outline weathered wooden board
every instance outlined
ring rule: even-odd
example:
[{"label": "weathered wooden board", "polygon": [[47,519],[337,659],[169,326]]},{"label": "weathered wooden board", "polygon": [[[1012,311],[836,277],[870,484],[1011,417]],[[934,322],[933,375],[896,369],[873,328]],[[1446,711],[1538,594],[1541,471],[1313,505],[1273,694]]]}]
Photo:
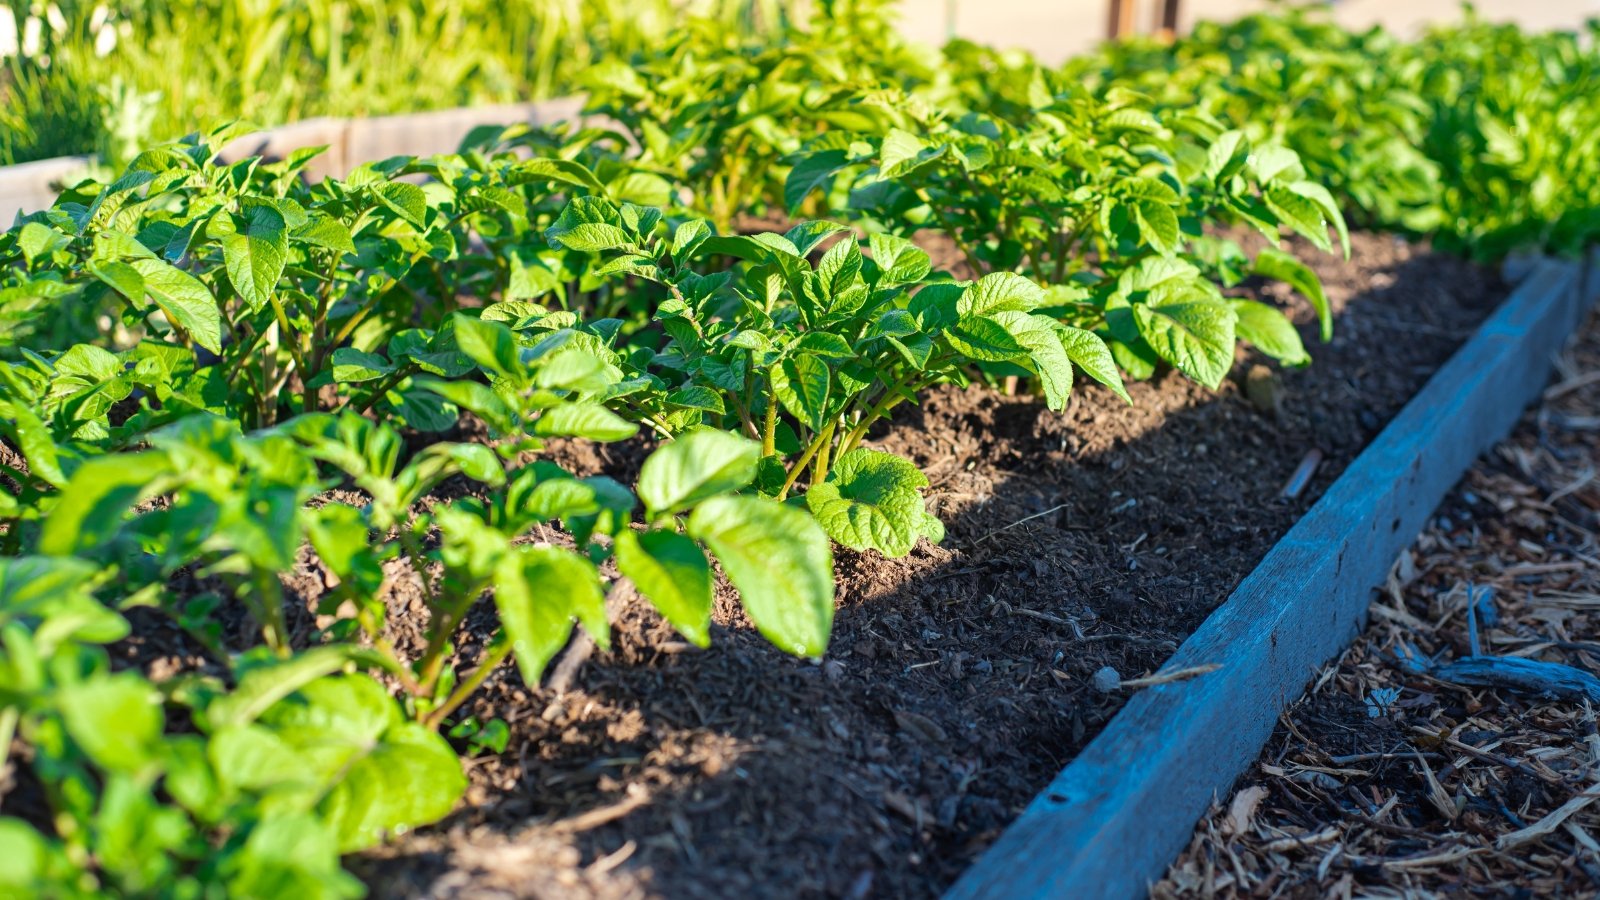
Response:
[{"label": "weathered wooden board", "polygon": [[9,228],[19,214],[24,214],[48,207],[54,201],[60,184],[74,180],[88,168],[91,159],[82,155],[47,159],[0,168],[0,230]]},{"label": "weathered wooden board", "polygon": [[[481,125],[522,123],[545,125],[578,119],[585,98],[572,96],[531,103],[462,108],[365,119],[313,118],[242,136],[228,143],[219,154],[227,162],[258,155],[279,160],[293,150],[317,146],[329,148],[306,168],[311,179],[345,176],[355,165],[400,155],[422,156],[453,152],[472,129]],[[86,169],[89,157],[60,157],[0,168],[0,230],[9,226],[16,216],[46,208],[55,200],[57,183]]]},{"label": "weathered wooden board", "polygon": [[1372,595],[1396,558],[1478,454],[1507,433],[1545,384],[1554,358],[1594,299],[1595,279],[1579,265],[1546,260],[1537,263],[1505,303],[1436,374],[1167,664],[1168,671],[1214,663],[1222,667],[1209,674],[1144,690],[1068,765],[948,893],[948,900],[1043,898],[1129,898],[1143,895],[1190,838],[1195,822],[1256,757],[1282,709],[1301,693],[1317,668],[1340,651],[1356,635]]}]

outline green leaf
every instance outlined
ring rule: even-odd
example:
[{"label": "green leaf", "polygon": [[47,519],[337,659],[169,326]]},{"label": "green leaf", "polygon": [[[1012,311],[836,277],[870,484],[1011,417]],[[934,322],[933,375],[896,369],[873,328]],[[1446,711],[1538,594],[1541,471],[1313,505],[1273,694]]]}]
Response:
[{"label": "green leaf", "polygon": [[251,827],[243,844],[224,858],[219,868],[226,880],[228,896],[249,897],[292,896],[310,900],[354,900],[366,894],[362,883],[341,868],[337,838],[318,815],[306,814],[273,814]]},{"label": "green leaf", "polygon": [[1161,359],[1150,346],[1141,339],[1128,343],[1113,339],[1108,341],[1108,346],[1117,365],[1134,380],[1147,380],[1153,376]]},{"label": "green leaf", "polygon": [[834,611],[832,557],[828,537],[808,513],[769,499],[750,497],[715,497],[699,505],[688,520],[688,533],[710,549],[741,596],[745,608],[761,633],[782,650],[800,656],[819,657],[826,649]]},{"label": "green leaf", "polygon": [[520,353],[514,333],[504,324],[457,313],[452,316],[456,343],[460,351],[492,375],[516,381],[526,377],[520,358]]},{"label": "green leaf", "polygon": [[1284,282],[1296,290],[1310,302],[1318,317],[1320,338],[1324,342],[1331,340],[1333,324],[1331,307],[1319,278],[1315,272],[1291,254],[1274,248],[1264,249],[1257,257],[1252,270],[1254,274]]},{"label": "green leaf", "polygon": [[729,432],[708,428],[700,428],[689,432],[664,445],[649,456],[642,465],[638,483],[638,494],[650,518],[686,510],[710,498],[742,489],[753,481],[760,454],[760,444]]},{"label": "green leaf", "polygon": [[869,247],[874,261],[883,272],[886,281],[893,284],[912,284],[922,281],[931,271],[931,260],[927,253],[907,239],[884,233],[874,233],[869,238]]},{"label": "green leaf", "polygon": [[792,215],[812,192],[819,189],[826,193],[830,191],[837,175],[846,167],[849,157],[845,150],[835,149],[817,152],[804,157],[795,163],[785,180],[783,191],[785,205]]},{"label": "green leaf", "polygon": [[1064,410],[1073,382],[1073,367],[1060,332],[1062,326],[1050,317],[1009,310],[995,313],[989,317],[1003,326],[1011,336],[1027,350],[1027,360],[1037,375],[1049,408],[1053,410]]},{"label": "green leaf", "polygon": [[1317,205],[1326,220],[1333,225],[1340,239],[1344,256],[1348,259],[1351,251],[1348,228],[1338,204],[1326,187],[1316,182],[1303,180],[1287,184],[1288,190],[1310,200]]},{"label": "green leaf", "polygon": [[155,746],[161,735],[164,720],[159,692],[138,673],[129,671],[92,679],[60,689],[55,699],[69,734],[97,766],[108,771],[136,773],[151,763]]},{"label": "green leaf", "polygon": [[889,453],[859,448],[839,457],[826,481],[812,485],[805,495],[806,503],[824,530],[835,541],[857,550],[873,549],[891,558],[908,554],[924,531],[926,512],[920,491],[929,481],[910,461]]},{"label": "green leaf", "polygon": [[964,316],[943,335],[953,349],[972,360],[996,362],[1012,360],[1025,354],[1026,350],[1002,325],[991,318],[983,316]]},{"label": "green leaf", "polygon": [[769,372],[774,394],[789,413],[812,430],[820,430],[827,416],[827,407],[832,379],[832,371],[825,362],[814,356],[799,355],[786,358]]},{"label": "green leaf", "polygon": [[545,232],[546,238],[551,244],[582,252],[598,252],[626,247],[631,243],[630,237],[619,224],[620,220],[616,207],[602,197],[580,197],[569,202],[555,222]]},{"label": "green leaf", "polygon": [[1141,199],[1132,204],[1133,213],[1143,241],[1162,255],[1169,256],[1177,252],[1180,240],[1179,224],[1177,214],[1171,206],[1154,200]]},{"label": "green leaf", "polygon": [[490,388],[480,383],[469,381],[446,381],[434,378],[413,378],[413,386],[415,390],[432,392],[460,408],[474,413],[500,435],[510,435],[519,429],[515,411],[497,394]]},{"label": "green leaf", "polygon": [[1209,300],[1193,300],[1159,305],[1137,304],[1132,307],[1139,332],[1160,357],[1203,385],[1213,389],[1218,388],[1233,364],[1235,339],[1235,316],[1233,310],[1223,303]]},{"label": "green leaf", "polygon": [[353,383],[377,380],[393,372],[394,368],[381,356],[348,347],[343,347],[335,350],[332,356],[332,374],[335,381],[342,383]]},{"label": "green leaf", "polygon": [[356,253],[356,249],[349,229],[340,221],[329,216],[317,214],[313,216],[309,221],[292,232],[291,239],[298,242],[331,250],[340,255]]},{"label": "green leaf", "polygon": [[1127,403],[1132,402],[1123,383],[1111,351],[1101,337],[1089,331],[1063,325],[1058,334],[1070,359],[1088,375],[1108,387]]},{"label": "green leaf", "polygon": [[[18,897],[33,896],[44,897],[68,883],[75,877],[74,866],[68,862],[60,847],[43,836],[24,820],[0,816],[0,887],[5,893]],[[62,896],[73,896],[69,893],[62,892]]]},{"label": "green leaf", "polygon": [[125,512],[140,500],[159,491],[162,487],[158,480],[171,472],[172,466],[167,454],[153,451],[91,458],[78,468],[62,490],[59,499],[44,519],[38,545],[40,553],[55,556],[70,555],[98,545],[121,528]]},{"label": "green leaf", "polygon": [[60,453],[49,427],[42,422],[31,407],[24,403],[18,402],[10,405],[18,446],[29,466],[30,473],[59,488],[68,482],[60,464]]},{"label": "green leaf", "polygon": [[378,844],[384,836],[434,822],[448,814],[465,789],[466,779],[456,755],[444,738],[401,716],[399,709],[380,684],[366,675],[356,674],[313,680],[263,713],[259,725],[275,733],[291,752],[293,763],[319,782],[317,812],[332,827],[340,853],[355,852]]},{"label": "green leaf", "polygon": [[855,236],[850,234],[829,248],[818,263],[816,271],[828,293],[833,296],[846,289],[855,279],[862,267],[863,260]]},{"label": "green leaf", "polygon": [[89,260],[85,267],[89,273],[137,306],[143,306],[146,294],[144,279],[134,267],[126,263],[113,260]]},{"label": "green leaf", "polygon": [[170,323],[186,332],[198,345],[216,354],[221,354],[221,315],[215,298],[202,282],[187,273],[159,259],[146,258],[135,260],[130,264],[144,280],[145,288],[151,298],[162,311]]},{"label": "green leaf", "polygon": [[382,205],[420,231],[425,227],[425,219],[427,207],[427,195],[421,187],[405,182],[383,182],[373,186],[373,195]]},{"label": "green leaf", "polygon": [[16,245],[30,266],[40,257],[71,245],[70,239],[50,227],[39,222],[28,222],[21,227],[16,238]]},{"label": "green leaf", "polygon": [[615,552],[618,569],[680,633],[697,646],[706,647],[710,642],[709,626],[713,597],[712,573],[704,554],[694,541],[673,531],[655,530],[640,533],[625,529],[616,535]]},{"label": "green leaf", "polygon": [[1311,360],[1295,327],[1279,310],[1263,303],[1241,299],[1229,301],[1237,317],[1236,331],[1238,338],[1250,343],[1267,355],[1291,366],[1300,366],[1310,364]]},{"label": "green leaf", "polygon": [[495,573],[495,601],[525,684],[536,687],[546,666],[565,645],[570,634],[574,615],[581,615],[597,644],[606,645],[609,633],[598,626],[590,630],[595,610],[599,611],[598,623],[604,624],[604,601],[598,572],[590,561],[568,550],[554,547],[517,547],[503,557]]},{"label": "green leaf", "polygon": [[288,247],[287,226],[280,212],[268,205],[258,205],[249,211],[245,229],[223,236],[221,240],[228,277],[235,290],[252,311],[259,311],[268,304],[284,271]]},{"label": "green leaf", "polygon": [[552,181],[582,187],[597,193],[604,193],[604,186],[589,168],[573,160],[554,158],[539,158],[522,161],[512,166],[508,172],[507,184],[517,185],[539,180]]},{"label": "green leaf", "polygon": [[601,404],[589,402],[563,403],[546,411],[538,418],[530,432],[537,436],[562,436],[581,437],[603,442],[613,442],[630,438],[638,432],[638,425],[623,418]]},{"label": "green leaf", "polygon": [[909,174],[943,156],[948,148],[944,145],[934,147],[915,135],[894,127],[883,139],[880,152],[879,167],[883,178],[892,180]]},{"label": "green leaf", "polygon": [[1207,160],[1204,172],[1208,180],[1215,184],[1219,184],[1239,173],[1247,163],[1250,151],[1249,143],[1242,131],[1232,130],[1219,135],[1207,150]]},{"label": "green leaf", "polygon": [[986,314],[1002,311],[1029,311],[1043,305],[1046,292],[1031,280],[1011,272],[996,272],[985,276],[965,290],[956,304],[957,311],[961,316]]},{"label": "green leaf", "polygon": [[1262,191],[1267,206],[1280,221],[1288,225],[1321,250],[1331,251],[1332,247],[1327,234],[1328,222],[1320,205],[1315,201],[1283,185],[1271,184]]},{"label": "green leaf", "polygon": [[372,652],[353,645],[330,644],[303,651],[290,658],[252,666],[240,675],[235,689],[206,706],[201,717],[203,729],[212,732],[249,725],[280,701],[306,686],[357,661],[369,663],[373,661]]}]

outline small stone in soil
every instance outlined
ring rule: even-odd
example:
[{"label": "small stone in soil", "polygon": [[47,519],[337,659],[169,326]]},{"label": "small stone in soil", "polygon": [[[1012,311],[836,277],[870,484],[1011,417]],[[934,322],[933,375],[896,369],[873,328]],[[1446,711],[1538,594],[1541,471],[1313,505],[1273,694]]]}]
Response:
[{"label": "small stone in soil", "polygon": [[1121,677],[1114,667],[1106,666],[1096,671],[1092,676],[1091,683],[1094,689],[1099,692],[1108,694],[1120,688]]}]

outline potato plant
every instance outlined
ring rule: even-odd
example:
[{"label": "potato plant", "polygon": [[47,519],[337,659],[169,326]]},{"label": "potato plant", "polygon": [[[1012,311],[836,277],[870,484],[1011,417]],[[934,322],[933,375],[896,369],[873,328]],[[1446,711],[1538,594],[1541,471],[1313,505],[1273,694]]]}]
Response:
[{"label": "potato plant", "polygon": [[932,54],[910,45],[889,25],[885,0],[820,0],[807,23],[789,22],[771,34],[756,38],[707,19],[689,20],[666,45],[626,60],[618,58],[594,67],[586,77],[589,112],[618,122],[639,144],[638,164],[685,188],[688,206],[705,214],[720,233],[731,232],[739,214],[770,214],[778,211],[784,157],[800,148],[811,131],[833,127],[858,130],[884,118],[885,111],[859,102],[861,94],[884,86],[911,87],[937,78]]},{"label": "potato plant", "polygon": [[1590,23],[1587,33],[1525,34],[1514,26],[1488,24],[1470,13],[1463,24],[1435,27],[1420,39],[1407,42],[1378,29],[1350,34],[1308,10],[1250,16],[1230,25],[1206,24],[1169,46],[1150,44],[1110,45],[1097,54],[1066,64],[1065,77],[1089,81],[1097,93],[1135,89],[1150,96],[1158,111],[1203,112],[1232,123],[1254,141],[1278,143],[1299,153],[1311,179],[1325,185],[1360,225],[1435,235],[1442,245],[1491,261],[1517,249],[1543,248],[1575,253],[1600,232],[1593,213],[1600,184],[1600,163],[1582,125],[1596,116],[1593,82],[1600,64]]},{"label": "potato plant", "polygon": [[796,157],[785,186],[786,203],[795,208],[815,191],[826,194],[873,224],[905,235],[929,227],[950,236],[973,273],[1022,273],[1048,286],[1040,304],[1064,322],[1098,333],[1108,341],[1122,370],[1144,379],[1163,361],[1211,388],[1219,385],[1233,365],[1235,340],[1242,338],[1284,363],[1299,365],[1309,360],[1298,334],[1279,310],[1256,301],[1226,298],[1220,289],[1251,273],[1288,280],[1314,303],[1327,340],[1332,321],[1315,274],[1286,254],[1270,249],[1251,262],[1235,243],[1206,234],[1206,224],[1241,222],[1275,239],[1285,231],[1299,232],[1322,249],[1331,249],[1330,228],[1348,245],[1341,214],[1326,189],[1309,179],[1294,152],[1278,146],[1254,147],[1243,133],[1201,115],[1178,119],[1171,127],[1134,102],[1133,94],[1107,101],[1072,91],[1054,93],[1039,89],[1026,128],[983,114],[917,119],[881,134],[827,133]]},{"label": "potato plant", "polygon": [[[612,355],[628,386],[611,403],[667,437],[709,425],[742,433],[763,448],[760,490],[784,501],[804,483],[806,503],[834,540],[851,547],[904,556],[921,536],[942,538],[944,528],[926,512],[919,491],[928,481],[910,462],[861,446],[871,427],[934,383],[965,381],[967,369],[978,363],[1010,363],[1039,378],[1050,410],[1066,404],[1076,367],[1121,393],[1122,384],[1106,344],[1093,333],[1035,313],[1048,302],[1046,291],[1013,273],[993,273],[969,284],[934,275],[928,255],[905,238],[873,234],[864,253],[856,234],[837,223],[803,222],[783,234],[716,236],[705,221],[687,219],[667,233],[656,210],[614,206],[600,197],[574,200],[547,233],[553,243],[600,257],[596,271],[660,282],[671,290],[654,315],[667,339],[657,347],[636,346]],[[516,325],[527,341],[543,342],[560,317],[531,315]]]}]

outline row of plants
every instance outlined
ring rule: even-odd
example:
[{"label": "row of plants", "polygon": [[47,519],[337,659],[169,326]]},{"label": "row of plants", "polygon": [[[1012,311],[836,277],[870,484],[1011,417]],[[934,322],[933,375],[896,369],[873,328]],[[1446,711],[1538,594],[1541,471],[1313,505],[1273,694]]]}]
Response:
[{"label": "row of plants", "polygon": [[[311,153],[280,161],[215,162],[232,128],[144,152],[114,182],[83,182],[0,238],[11,360],[0,369],[0,430],[17,456],[4,464],[4,696],[8,731],[20,737],[50,828],[6,819],[5,882],[29,890],[347,893],[357,885],[337,875],[338,856],[446,814],[465,785],[448,735],[493,748],[493,726],[457,720],[456,711],[509,658],[532,686],[578,624],[604,647],[607,591],[625,579],[691,642],[708,643],[716,571],[724,575],[755,625],[781,649],[810,658],[824,653],[833,613],[832,544],[896,556],[944,533],[920,496],[927,479],[908,461],[862,445],[873,425],[933,384],[1022,373],[1060,410],[1079,370],[1121,392],[1121,375],[1091,305],[1102,300],[1178,320],[1185,304],[1211,304],[1229,316],[1242,300],[1222,300],[1189,263],[1150,244],[1131,220],[1107,235],[1137,257],[1050,289],[1008,270],[960,282],[903,235],[807,219],[780,233],[722,233],[684,206],[648,206],[692,191],[619,152],[613,132],[483,134],[460,155],[386,160],[311,186],[298,177]],[[158,679],[113,664],[105,646],[129,635],[131,610],[167,617],[203,649],[216,670]],[[537,456],[550,439],[629,440],[646,430],[658,444],[631,485],[572,474]],[[410,652],[389,641],[387,601],[398,578],[420,583],[428,614],[426,647]],[[298,631],[284,575],[313,563],[336,585],[316,600],[321,627]],[[489,636],[462,627],[478,604],[492,604],[497,625]],[[255,624],[260,643],[239,647],[224,638],[242,615]],[[427,437],[471,432],[464,420],[487,430],[486,441]],[[432,493],[447,478],[459,486],[449,501]],[[1181,336],[1162,346],[1186,361]],[[1238,197],[1257,181],[1238,175]]]},{"label": "row of plants", "polygon": [[[222,164],[216,150],[244,126],[224,126],[139,153],[118,177],[80,183],[0,237],[0,526],[0,737],[27,813],[0,820],[0,886],[43,895],[360,894],[338,857],[446,815],[465,789],[459,754],[504,751],[505,725],[462,717],[461,706],[508,665],[531,687],[579,628],[604,648],[611,591],[636,590],[691,643],[709,644],[714,596],[729,590],[768,640],[801,658],[825,652],[834,611],[834,546],[897,557],[944,533],[921,495],[928,481],[910,461],[869,447],[873,428],[937,383],[1020,385],[1060,411],[1082,375],[1127,398],[1124,382],[1170,368],[1211,387],[1228,377],[1241,341],[1289,366],[1310,362],[1302,337],[1282,310],[1239,295],[1245,278],[1281,279],[1312,305],[1324,340],[1333,322],[1316,275],[1276,243],[1290,232],[1327,251],[1349,244],[1341,211],[1358,191],[1237,104],[1185,105],[1140,88],[1144,74],[1088,78],[963,44],[940,61],[899,41],[877,2],[837,0],[759,40],[717,21],[691,21],[651,55],[605,60],[584,77],[603,125],[479,130],[453,155],[382,160],[312,185],[301,176],[316,151]],[[181,630],[206,662],[158,677],[111,652],[152,616]],[[566,471],[550,460],[551,442],[634,442],[646,456],[631,484]],[[394,640],[400,584],[423,597],[422,644]],[[960,256],[941,269],[921,246],[932,231]],[[1254,256],[1223,234],[1243,227],[1267,236]],[[327,588],[303,597],[292,576],[316,571]]]},{"label": "row of plants", "polygon": [[0,8],[0,166],[57,156],[94,154],[118,168],[144,147],[178,138],[207,120],[242,117],[270,126],[313,116],[359,117],[483,103],[519,102],[571,92],[581,71],[601,59],[648,48],[666,37],[685,14],[696,14],[732,32],[769,28],[791,12],[784,0],[497,0],[291,0],[282,3],[235,0],[21,0]]},{"label": "row of plants", "polygon": [[1133,89],[1152,99],[1156,109],[1216,116],[1237,123],[1252,140],[1276,142],[1298,151],[1311,177],[1326,185],[1359,225],[1433,235],[1439,245],[1489,261],[1524,248],[1576,254],[1600,236],[1600,151],[1590,137],[1600,117],[1600,20],[1590,20],[1585,32],[1532,33],[1482,20],[1469,8],[1460,24],[1433,28],[1416,41],[1403,41],[1378,28],[1351,33],[1301,9],[1253,16],[1228,24],[1205,23],[1177,42],[1128,41],[1069,62],[1063,72],[1099,91]]}]

